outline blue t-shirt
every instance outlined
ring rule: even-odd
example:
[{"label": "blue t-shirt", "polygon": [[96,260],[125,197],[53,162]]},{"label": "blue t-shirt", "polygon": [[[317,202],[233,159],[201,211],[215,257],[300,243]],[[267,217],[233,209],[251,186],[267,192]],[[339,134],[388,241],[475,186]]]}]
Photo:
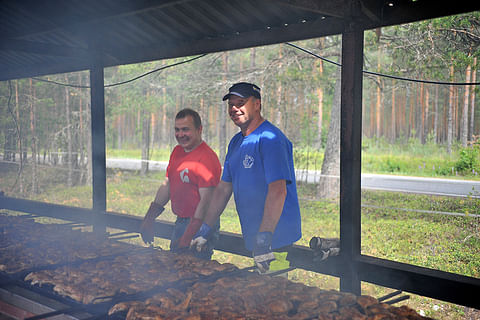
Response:
[{"label": "blue t-shirt", "polygon": [[251,251],[262,220],[269,183],[279,180],[286,180],[287,188],[287,194],[282,214],[273,235],[272,249],[280,248],[293,243],[301,238],[301,221],[297,193],[293,159],[292,144],[282,132],[268,121],[264,121],[258,128],[246,137],[240,132],[231,139],[225,161],[222,181],[231,182],[237,210],[241,225],[246,248]]}]

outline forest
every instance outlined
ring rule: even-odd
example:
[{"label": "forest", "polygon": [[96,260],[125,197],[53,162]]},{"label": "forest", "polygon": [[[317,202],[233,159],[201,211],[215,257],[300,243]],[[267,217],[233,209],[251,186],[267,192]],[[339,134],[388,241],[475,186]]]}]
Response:
[{"label": "forest", "polygon": [[[156,158],[163,152],[162,160],[168,160],[168,153],[176,143],[173,134],[173,119],[177,111],[185,107],[196,109],[201,114],[203,122],[203,137],[223,159],[228,141],[237,130],[227,118],[225,103],[221,99],[231,84],[240,81],[254,82],[262,88],[262,111],[264,116],[283,130],[293,143],[297,153],[320,153],[325,160],[333,159],[332,169],[322,168],[323,174],[334,174],[338,169],[339,138],[339,80],[341,65],[341,35],[289,43],[130,65],[105,68],[105,93],[107,150],[141,149],[141,157],[145,160]],[[365,31],[363,98],[363,139],[365,143],[380,142],[395,146],[412,144],[435,145],[447,155],[458,152],[471,152],[470,174],[478,172],[480,121],[477,77],[480,51],[480,11],[467,14],[373,30]],[[0,162],[17,164],[21,168],[28,163],[32,164],[32,174],[15,184],[15,193],[38,193],[36,179],[37,165],[61,166],[68,172],[65,183],[70,186],[90,183],[91,176],[90,97],[88,71],[0,82]]]}]

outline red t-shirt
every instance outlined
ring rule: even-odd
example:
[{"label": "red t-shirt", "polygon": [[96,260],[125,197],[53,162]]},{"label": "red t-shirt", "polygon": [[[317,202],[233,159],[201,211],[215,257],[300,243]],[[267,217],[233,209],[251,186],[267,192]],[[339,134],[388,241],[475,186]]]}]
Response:
[{"label": "red t-shirt", "polygon": [[221,172],[221,167],[217,154],[204,142],[203,142],[192,151],[187,153],[182,147],[177,145],[171,153],[166,175],[168,177],[170,186],[170,195],[172,211],[180,217],[184,218],[193,217],[197,206],[200,200],[199,188],[208,187],[214,187],[219,183]]}]

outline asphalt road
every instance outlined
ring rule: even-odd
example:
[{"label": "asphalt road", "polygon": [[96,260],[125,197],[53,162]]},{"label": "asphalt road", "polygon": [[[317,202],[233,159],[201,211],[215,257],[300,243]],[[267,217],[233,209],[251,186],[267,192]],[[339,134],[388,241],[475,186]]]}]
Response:
[{"label": "asphalt road", "polygon": [[[368,174],[362,174],[361,185],[363,189],[367,189],[393,191],[435,195],[469,197],[480,198],[480,181],[429,178],[413,177],[388,175]],[[107,168],[116,168],[130,170],[139,170],[141,166],[141,160],[129,159],[107,159]],[[299,170],[296,172],[297,180],[310,183],[315,183],[319,181],[320,177],[319,171],[313,171]],[[165,170],[168,162],[156,161],[149,161],[149,170]],[[330,177],[334,179],[338,179],[338,177]]]}]

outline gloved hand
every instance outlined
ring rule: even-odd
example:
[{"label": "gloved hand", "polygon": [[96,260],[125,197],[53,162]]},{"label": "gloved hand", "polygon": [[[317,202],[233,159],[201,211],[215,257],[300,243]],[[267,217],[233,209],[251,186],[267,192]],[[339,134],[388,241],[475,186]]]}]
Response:
[{"label": "gloved hand", "polygon": [[202,219],[194,218],[194,217],[190,219],[190,222],[182,236],[179,240],[178,243],[178,247],[181,248],[185,247],[189,247],[191,243],[193,237],[201,227],[203,221]]},{"label": "gloved hand", "polygon": [[204,223],[203,222],[200,228],[193,238],[193,239],[190,244],[191,248],[196,248],[197,251],[200,252],[204,250],[209,237],[210,237],[212,229],[208,224]]},{"label": "gloved hand", "polygon": [[275,258],[271,248],[271,244],[273,235],[272,232],[259,232],[256,236],[253,253],[253,256],[255,264],[261,273],[264,273],[269,270],[270,264]]},{"label": "gloved hand", "polygon": [[141,236],[144,243],[149,244],[154,242],[154,232],[153,228],[155,219],[164,211],[164,207],[154,202],[151,202],[150,206],[147,212],[141,225],[140,230]]}]

